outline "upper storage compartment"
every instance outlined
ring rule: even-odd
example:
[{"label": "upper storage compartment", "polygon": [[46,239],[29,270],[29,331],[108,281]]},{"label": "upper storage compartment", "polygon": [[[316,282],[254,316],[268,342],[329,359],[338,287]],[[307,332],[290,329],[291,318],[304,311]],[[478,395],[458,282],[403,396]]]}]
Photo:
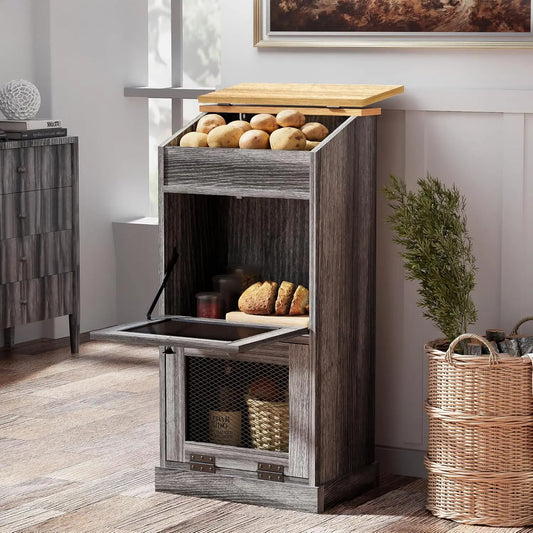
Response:
[{"label": "upper storage compartment", "polygon": [[330,135],[311,151],[227,148],[223,149],[180,147],[180,141],[185,134],[196,130],[200,117],[170,138],[161,149],[160,160],[163,164],[160,170],[164,192],[242,196],[310,200],[310,176],[312,172],[315,154],[335,136],[352,117],[380,115],[381,109],[364,107],[404,91],[402,86],[300,84],[253,84],[245,83],[203,95],[199,97],[201,112],[220,114],[227,123],[236,120],[250,120],[254,114],[265,113],[274,115],[287,108],[296,109],[305,115],[307,122],[320,122],[328,128]]},{"label": "upper storage compartment", "polygon": [[168,280],[165,292],[165,313],[169,315],[194,315],[196,303],[195,293],[213,290],[213,276],[228,272],[232,267],[244,266],[249,267],[263,280],[281,281],[286,280],[309,287],[310,236],[309,217],[309,202],[295,199],[236,197],[199,194],[163,194],[165,264],[169,263],[175,248],[179,254],[179,258]]},{"label": "upper storage compartment", "polygon": [[[195,131],[202,114],[185,128],[172,137],[162,150],[164,173],[162,177],[164,192],[210,194],[229,196],[246,196],[262,198],[277,198],[309,200],[310,190],[310,173],[313,157],[311,151],[287,150],[193,147],[179,147],[180,140],[187,133]],[[349,117],[326,117],[315,115],[306,115],[307,122],[319,122],[325,125],[331,133],[338,129]],[[253,114],[219,113],[228,123],[235,120],[250,120]],[[326,138],[321,144],[328,142]]]}]

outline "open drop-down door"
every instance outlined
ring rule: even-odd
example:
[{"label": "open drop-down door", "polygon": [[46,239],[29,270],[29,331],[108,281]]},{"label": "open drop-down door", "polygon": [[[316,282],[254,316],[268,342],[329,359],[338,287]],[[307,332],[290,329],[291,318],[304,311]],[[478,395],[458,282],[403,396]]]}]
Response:
[{"label": "open drop-down door", "polygon": [[229,353],[245,352],[259,345],[286,339],[308,333],[308,327],[289,327],[253,325],[229,322],[219,319],[210,319],[181,316],[164,316],[152,320],[116,326],[92,332],[91,338],[97,340],[108,340],[145,345],[159,345],[181,347],[213,349]]},{"label": "open drop-down door", "polygon": [[143,345],[171,346],[189,348],[201,348],[221,351],[227,353],[243,352],[260,345],[290,338],[308,333],[308,327],[284,327],[280,326],[234,323],[219,319],[189,317],[172,315],[159,317],[152,319],[151,314],[164,288],[168,278],[178,259],[178,254],[175,248],[172,257],[167,267],[163,281],[150,307],[145,321],[119,325],[91,332],[91,339],[104,340]]}]

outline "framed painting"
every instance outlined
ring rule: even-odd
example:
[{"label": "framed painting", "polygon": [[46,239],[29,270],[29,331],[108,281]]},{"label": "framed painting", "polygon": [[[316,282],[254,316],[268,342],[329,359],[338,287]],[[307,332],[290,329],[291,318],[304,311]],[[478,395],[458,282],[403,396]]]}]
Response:
[{"label": "framed painting", "polygon": [[532,0],[254,0],[254,47],[438,47],[461,48],[528,48],[533,46],[532,21]]}]

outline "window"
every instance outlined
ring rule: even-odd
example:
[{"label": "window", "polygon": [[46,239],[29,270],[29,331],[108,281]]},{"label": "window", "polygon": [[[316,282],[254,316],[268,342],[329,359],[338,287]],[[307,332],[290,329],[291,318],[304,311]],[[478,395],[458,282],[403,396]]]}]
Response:
[{"label": "window", "polygon": [[150,215],[157,215],[157,188],[158,164],[157,147],[174,131],[194,118],[198,113],[197,96],[214,89],[220,82],[220,45],[221,33],[220,0],[148,0],[148,26],[149,34],[148,49],[149,71],[149,88],[126,88],[125,96],[140,96],[149,98],[149,177]]}]

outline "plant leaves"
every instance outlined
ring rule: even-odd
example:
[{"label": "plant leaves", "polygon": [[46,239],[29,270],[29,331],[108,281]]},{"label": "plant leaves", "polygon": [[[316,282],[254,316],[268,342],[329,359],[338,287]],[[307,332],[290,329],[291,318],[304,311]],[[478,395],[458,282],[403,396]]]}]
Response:
[{"label": "plant leaves", "polygon": [[405,181],[390,175],[390,184],[383,189],[393,213],[386,219],[394,231],[393,240],[402,247],[400,254],[403,259],[406,279],[419,281],[417,304],[424,309],[424,316],[435,323],[449,341],[467,331],[469,325],[477,321],[477,310],[471,297],[474,288],[477,269],[472,250],[472,242],[467,229],[467,222],[465,213],[466,201],[455,186],[447,187],[438,180],[428,174],[426,178],[418,179],[416,191],[407,191]]}]

